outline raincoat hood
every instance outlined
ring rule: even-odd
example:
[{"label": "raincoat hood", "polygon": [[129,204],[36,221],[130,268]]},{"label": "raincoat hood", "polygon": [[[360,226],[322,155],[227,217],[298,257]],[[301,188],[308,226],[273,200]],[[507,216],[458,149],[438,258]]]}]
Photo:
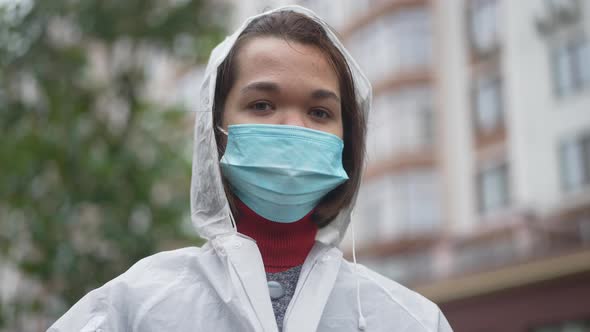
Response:
[{"label": "raincoat hood", "polygon": [[[229,36],[212,51],[205,73],[199,96],[198,108],[196,112],[192,169],[191,192],[191,219],[200,236],[207,239],[212,239],[218,236],[235,233],[229,204],[223,188],[219,164],[219,159],[213,127],[213,105],[218,68],[225,59],[240,35],[244,30],[254,19],[280,11],[293,11],[309,17],[321,25],[332,42],[343,55],[351,71],[355,87],[356,100],[361,110],[367,117],[371,101],[372,92],[370,83],[361,71],[357,64],[344,47],[330,27],[320,18],[309,10],[299,6],[285,6],[249,18],[231,35]],[[339,245],[351,220],[351,213],[356,196],[348,207],[341,210],[335,219],[317,232],[316,240],[328,245]]]}]

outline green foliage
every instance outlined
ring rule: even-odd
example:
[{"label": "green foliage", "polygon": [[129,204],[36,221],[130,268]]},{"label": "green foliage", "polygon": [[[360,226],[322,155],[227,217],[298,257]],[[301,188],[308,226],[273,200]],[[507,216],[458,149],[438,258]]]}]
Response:
[{"label": "green foliage", "polygon": [[177,108],[157,103],[146,96],[145,87],[150,73],[149,56],[164,55],[188,68],[202,61],[224,34],[220,25],[225,10],[203,1],[189,0],[67,0],[35,1],[13,0],[0,6],[0,149],[0,265],[18,267],[26,279],[42,287],[29,298],[19,293],[8,307],[0,305],[0,328],[18,324],[18,316],[32,312],[55,318],[87,292],[123,272],[136,261],[159,250],[201,243],[197,236],[186,231],[189,217],[190,149],[192,142],[189,113]]}]

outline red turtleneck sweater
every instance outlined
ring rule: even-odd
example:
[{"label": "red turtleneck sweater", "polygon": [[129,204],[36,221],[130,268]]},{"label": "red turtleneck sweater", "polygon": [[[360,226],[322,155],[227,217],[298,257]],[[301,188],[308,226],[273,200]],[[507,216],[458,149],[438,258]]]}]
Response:
[{"label": "red turtleneck sweater", "polygon": [[281,272],[296,266],[302,265],[309,252],[314,244],[317,231],[317,226],[311,219],[312,211],[299,220],[291,223],[285,223],[273,222],[258,215],[240,200],[236,200],[239,217],[237,223],[237,228],[239,232],[256,240],[258,246],[262,257],[266,272],[271,273]]}]

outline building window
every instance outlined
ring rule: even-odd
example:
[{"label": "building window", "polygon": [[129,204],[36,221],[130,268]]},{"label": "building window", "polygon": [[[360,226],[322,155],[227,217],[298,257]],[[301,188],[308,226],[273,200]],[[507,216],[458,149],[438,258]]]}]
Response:
[{"label": "building window", "polygon": [[538,32],[544,36],[549,36],[554,34],[560,30],[570,28],[570,27],[579,23],[581,15],[579,14],[582,12],[579,0],[545,0],[545,8],[543,13],[537,17],[536,22]]},{"label": "building window", "polygon": [[540,327],[535,328],[530,331],[533,332],[585,332],[590,331],[590,320],[578,320],[576,321],[569,321],[558,324],[551,325]]},{"label": "building window", "polygon": [[393,45],[399,54],[399,70],[411,70],[417,68],[426,67],[430,65],[432,52],[432,37],[430,13],[425,9],[415,9],[399,12],[391,17],[392,22],[391,26],[393,34],[392,37]]},{"label": "building window", "polygon": [[364,260],[364,263],[369,267],[387,277],[403,284],[414,283],[418,280],[427,280],[434,275],[434,257],[426,248],[423,250],[413,250],[402,255],[390,255],[386,257],[374,259],[370,261]]},{"label": "building window", "polygon": [[356,216],[360,219],[363,226],[358,229],[359,242],[382,241],[387,241],[399,236],[433,231],[439,227],[441,218],[441,206],[437,171],[428,168],[410,170],[402,174],[387,175],[362,184],[358,199]]},{"label": "building window", "polygon": [[432,37],[430,11],[425,8],[418,8],[399,11],[391,15],[380,18],[355,32],[350,38],[349,49],[363,70],[371,81],[378,81],[385,78],[395,72],[413,70],[430,65],[432,54]]},{"label": "building window", "polygon": [[562,182],[564,190],[568,192],[575,191],[582,189],[590,184],[590,135],[585,135],[585,136],[568,140],[563,142],[560,148],[561,169],[562,177]]},{"label": "building window", "polygon": [[389,37],[386,25],[381,21],[376,21],[359,30],[352,35],[349,42],[349,48],[351,53],[356,60],[363,71],[371,81],[381,80],[387,73],[392,72],[393,64],[389,59],[392,55],[391,45],[382,41]]},{"label": "building window", "polygon": [[381,95],[375,99],[372,112],[369,121],[367,143],[368,162],[374,162],[391,159],[396,155],[409,152],[422,151],[431,147],[435,139],[435,119],[432,101],[431,89],[426,86],[418,86],[399,90],[392,93]]},{"label": "building window", "polygon": [[467,244],[461,247],[457,252],[454,260],[453,269],[458,273],[477,270],[484,266],[504,265],[514,259],[514,254],[519,248],[512,237],[499,237],[491,241],[478,241]]},{"label": "building window", "polygon": [[398,223],[401,230],[406,234],[428,232],[432,231],[439,226],[441,218],[440,196],[439,191],[438,178],[436,172],[430,169],[422,169],[420,170],[413,170],[403,174],[397,175],[392,177],[393,185],[393,194],[394,198],[392,204],[394,216],[394,222]]},{"label": "building window", "polygon": [[577,38],[564,43],[559,44],[553,51],[553,58],[554,86],[556,94],[560,96],[570,95],[590,86],[590,43],[584,38]]},{"label": "building window", "polygon": [[508,206],[510,200],[509,177],[508,167],[506,163],[500,163],[498,164],[483,168],[479,173],[477,181],[479,202],[479,209],[481,213],[486,214]]},{"label": "building window", "polygon": [[385,176],[365,183],[361,186],[357,206],[357,216],[361,221],[357,231],[359,243],[369,243],[372,241],[386,239],[392,237],[396,233],[395,224],[393,219],[391,202],[392,200],[392,183],[389,177]]},{"label": "building window", "polygon": [[298,0],[298,4],[311,10],[318,14],[321,18],[333,27],[337,29],[343,26],[356,16],[361,15],[366,12],[370,5],[369,0],[349,0],[340,2],[338,6],[334,6],[332,2],[328,1],[306,0]]},{"label": "building window", "polygon": [[502,86],[500,78],[488,78],[477,79],[474,94],[475,122],[477,131],[481,133],[488,133],[493,132],[499,128],[503,127],[503,109]]},{"label": "building window", "polygon": [[393,136],[393,151],[399,153],[425,150],[431,147],[434,141],[435,135],[434,129],[435,127],[431,90],[427,87],[414,87],[401,90],[391,96],[391,110],[394,114],[393,125],[391,129]]},{"label": "building window", "polygon": [[372,108],[368,123],[367,140],[367,160],[369,164],[385,160],[391,159],[393,152],[393,141],[394,143],[393,129],[395,121],[390,101],[387,95],[382,95],[375,98]]},{"label": "building window", "polygon": [[471,0],[470,5],[470,18],[469,22],[470,30],[470,38],[473,49],[479,54],[485,54],[490,52],[497,48],[499,39],[498,24],[498,15],[497,0]]}]

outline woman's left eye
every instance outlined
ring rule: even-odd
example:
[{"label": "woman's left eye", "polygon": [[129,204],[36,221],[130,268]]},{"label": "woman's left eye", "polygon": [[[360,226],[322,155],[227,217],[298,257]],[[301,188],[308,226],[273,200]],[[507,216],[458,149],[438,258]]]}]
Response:
[{"label": "woman's left eye", "polygon": [[327,111],[320,109],[314,109],[310,111],[310,115],[317,118],[322,119],[326,119],[330,117],[330,115]]},{"label": "woman's left eye", "polygon": [[264,101],[260,101],[255,103],[250,107],[253,109],[257,111],[267,111],[271,109],[272,109],[272,105],[269,103]]}]

